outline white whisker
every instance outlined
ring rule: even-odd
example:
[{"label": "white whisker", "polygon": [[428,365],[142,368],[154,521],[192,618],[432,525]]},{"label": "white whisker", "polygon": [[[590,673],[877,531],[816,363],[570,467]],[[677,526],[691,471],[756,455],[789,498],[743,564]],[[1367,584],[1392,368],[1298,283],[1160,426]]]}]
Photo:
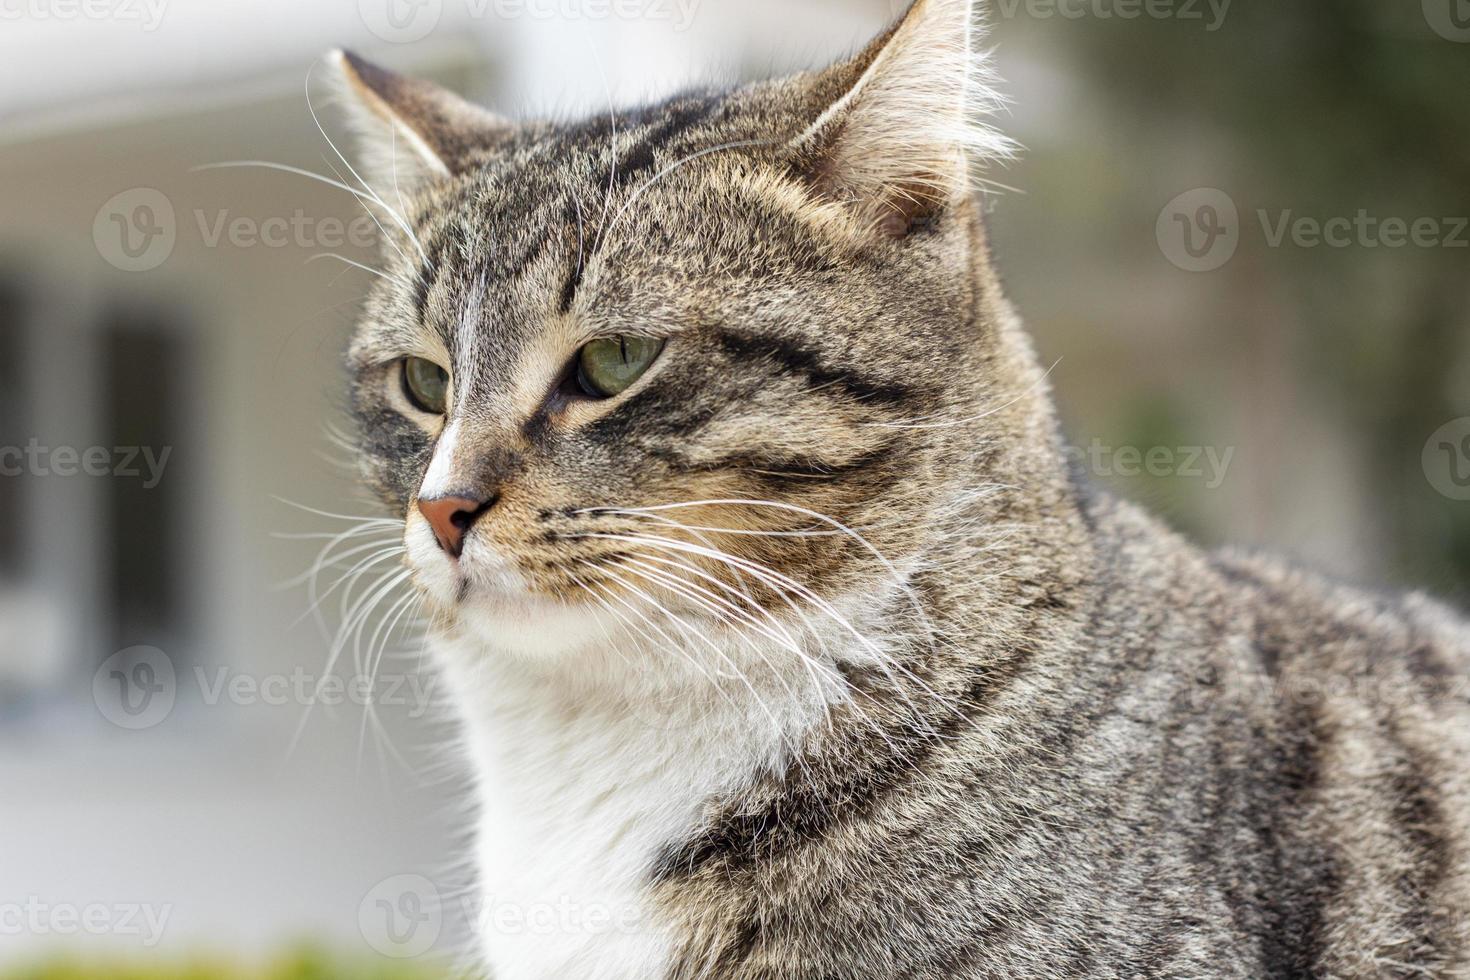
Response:
[{"label": "white whisker", "polygon": [[369,273],[390,282],[394,283],[405,289],[411,289],[412,285],[399,277],[336,253],[320,253],[309,257],[304,261],[308,264],[325,259],[335,260]]},{"label": "white whisker", "polygon": [[731,142],[692,153],[666,167],[639,187],[630,197],[601,236],[598,245],[599,250],[610,237],[612,231],[644,193],[669,174],[687,164],[710,154],[738,148],[772,145],[773,141],[767,140],[749,140],[747,141]]},{"label": "white whisker", "polygon": [[338,158],[372,199],[390,215],[415,245],[425,265],[429,265],[429,259],[405,217],[387,204],[358,172],[341,152],[322,126],[311,101],[310,90],[311,71],[315,68],[314,64],[308,69],[304,83],[304,95],[309,114],[319,133]]},{"label": "white whisker", "polygon": [[1061,360],[1060,356],[1045,372],[1024,390],[1008,401],[980,414],[965,418],[936,421],[926,421],[938,417],[937,415],[923,416],[908,420],[896,421],[876,421],[861,423],[875,427],[917,430],[948,428],[970,424],[986,419],[1012,406],[1034,393],[1045,384],[1049,376]]}]

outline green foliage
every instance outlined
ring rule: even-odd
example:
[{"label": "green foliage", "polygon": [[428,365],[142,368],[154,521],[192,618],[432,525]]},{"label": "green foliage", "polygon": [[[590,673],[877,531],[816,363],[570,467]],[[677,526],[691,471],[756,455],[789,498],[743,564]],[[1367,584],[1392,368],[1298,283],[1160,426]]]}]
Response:
[{"label": "green foliage", "polygon": [[[1309,403],[1327,418],[1339,443],[1352,447],[1357,491],[1374,503],[1359,539],[1388,545],[1369,559],[1374,576],[1448,593],[1470,582],[1470,504],[1441,496],[1427,481],[1419,456],[1430,434],[1449,420],[1470,415],[1470,247],[1392,247],[1356,241],[1348,248],[1267,247],[1257,225],[1260,211],[1320,219],[1356,215],[1461,222],[1470,215],[1470,126],[1466,125],[1465,93],[1470,92],[1470,46],[1437,37],[1416,0],[1298,0],[1292,3],[1232,3],[1216,28],[1182,17],[1089,16],[1001,22],[1000,31],[1037,35],[1103,109],[1086,119],[1113,142],[1098,160],[1071,160],[1072,180],[1098,200],[1125,200],[1127,224],[1116,215],[1086,215],[1079,225],[1101,227],[1112,245],[1098,248],[1094,262],[1120,271],[1119,248],[1148,238],[1134,234],[1169,196],[1192,185],[1221,187],[1233,197],[1249,230],[1232,264],[1191,282],[1177,335],[1215,336],[1262,355],[1254,376],[1228,375],[1230,407],[1264,401],[1297,411]],[[1067,185],[1040,172],[1029,189],[1042,198]],[[1261,448],[1259,432],[1250,432],[1242,455]],[[1132,439],[1172,438],[1168,434],[1129,431]],[[1106,185],[1093,180],[1094,170],[1111,171]],[[1111,418],[1113,440],[1128,420]],[[1234,538],[1235,527],[1205,536]],[[1125,4],[1099,0],[1104,13]],[[1342,491],[1324,484],[1323,499]],[[1278,397],[1264,393],[1269,377]],[[1241,411],[1227,419],[1240,427]]]},{"label": "green foliage", "polygon": [[444,974],[416,965],[389,961],[335,958],[317,950],[301,949],[264,966],[251,967],[216,958],[202,957],[185,962],[171,963],[139,962],[124,964],[104,964],[99,962],[68,959],[1,974],[2,980],[440,980]]}]

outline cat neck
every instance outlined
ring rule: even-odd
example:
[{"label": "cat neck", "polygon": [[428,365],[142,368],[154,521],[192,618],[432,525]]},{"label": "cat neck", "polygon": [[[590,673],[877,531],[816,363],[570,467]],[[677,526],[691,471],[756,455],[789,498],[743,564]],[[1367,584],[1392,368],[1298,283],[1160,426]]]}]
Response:
[{"label": "cat neck", "polygon": [[[607,651],[590,651],[582,667],[528,663],[477,639],[441,637],[434,645],[463,723],[467,755],[478,789],[475,865],[480,891],[473,924],[494,975],[509,977],[582,976],[658,976],[674,942],[650,900],[651,876],[660,856],[693,837],[704,820],[707,802],[740,793],[742,787],[785,770],[809,731],[822,724],[839,676],[794,668],[786,674],[742,660],[740,672],[672,668],[660,675],[634,669]],[[555,917],[556,943],[541,934],[503,926],[536,915]],[[662,653],[673,661],[698,655],[720,662],[712,649],[668,650]],[[610,655],[603,668],[586,666]]]}]

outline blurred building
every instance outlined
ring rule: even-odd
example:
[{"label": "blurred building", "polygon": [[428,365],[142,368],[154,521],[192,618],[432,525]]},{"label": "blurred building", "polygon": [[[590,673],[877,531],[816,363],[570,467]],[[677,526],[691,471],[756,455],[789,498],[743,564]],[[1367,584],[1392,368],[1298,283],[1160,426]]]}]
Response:
[{"label": "blurred building", "polygon": [[[0,908],[142,904],[172,910],[156,950],[128,930],[24,930],[0,936],[0,969],[56,949],[181,956],[201,949],[265,953],[299,940],[367,950],[359,910],[379,881],[406,873],[426,875],[453,904],[465,787],[453,767],[442,715],[407,688],[391,694],[381,675],[418,675],[413,655],[382,668],[373,720],[356,704],[310,709],[294,690],[323,676],[329,641],[309,616],[306,586],[279,588],[309,568],[324,539],[349,524],[300,509],[373,516],[331,434],[341,420],[340,353],[367,276],[339,262],[306,262],[326,251],[371,264],[370,220],[350,195],[302,177],[263,169],[195,170],[221,161],[266,160],[329,175],[346,170],[308,112],[308,94],[327,131],[350,155],[319,68],[323,52],[344,45],[396,69],[433,76],[510,114],[595,112],[709,78],[727,80],[836,54],[872,32],[887,16],[882,3],[695,3],[690,21],[670,2],[666,18],[533,16],[491,3],[222,4],[199,0],[104,5],[106,17],[40,5],[0,27],[0,445],[21,450],[19,474],[0,476]],[[116,718],[114,683],[129,685],[135,708],[165,670],[173,670],[171,706]],[[453,953],[459,916],[449,913],[435,949]],[[322,607],[328,632],[342,620],[337,595]],[[398,631],[393,647],[411,647],[411,630]],[[324,572],[323,588],[356,560]],[[335,670],[349,680],[356,672],[347,657]]]}]

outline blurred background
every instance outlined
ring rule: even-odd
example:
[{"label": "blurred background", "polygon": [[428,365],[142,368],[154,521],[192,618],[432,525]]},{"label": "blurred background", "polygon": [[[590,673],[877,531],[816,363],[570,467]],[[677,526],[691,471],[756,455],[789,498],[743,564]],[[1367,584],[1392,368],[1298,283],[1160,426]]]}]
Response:
[{"label": "blurred background", "polygon": [[[342,142],[318,58],[340,44],[398,70],[428,75],[514,116],[602,112],[710,79],[731,81],[821,65],[860,46],[901,10],[894,0],[274,0],[6,0],[0,3],[0,977],[436,976],[456,973],[468,919],[460,863],[466,778],[455,768],[442,706],[411,645],[412,605],[374,559],[393,531],[349,520],[373,514],[339,445],[342,345],[365,285],[375,228],[351,195],[285,169],[197,167],[252,159],[328,175],[343,170],[307,107]],[[1014,107],[997,121],[1027,149],[991,179],[1009,188],[988,201],[999,264],[1051,373],[1078,457],[1095,477],[1208,543],[1271,548],[1345,578],[1470,597],[1470,7],[1464,0],[1304,0],[1289,5],[1203,0],[989,0],[994,58]],[[315,594],[306,575],[325,545],[336,553]],[[389,651],[376,671],[361,669],[352,649]],[[329,671],[334,638],[347,650]]]}]

